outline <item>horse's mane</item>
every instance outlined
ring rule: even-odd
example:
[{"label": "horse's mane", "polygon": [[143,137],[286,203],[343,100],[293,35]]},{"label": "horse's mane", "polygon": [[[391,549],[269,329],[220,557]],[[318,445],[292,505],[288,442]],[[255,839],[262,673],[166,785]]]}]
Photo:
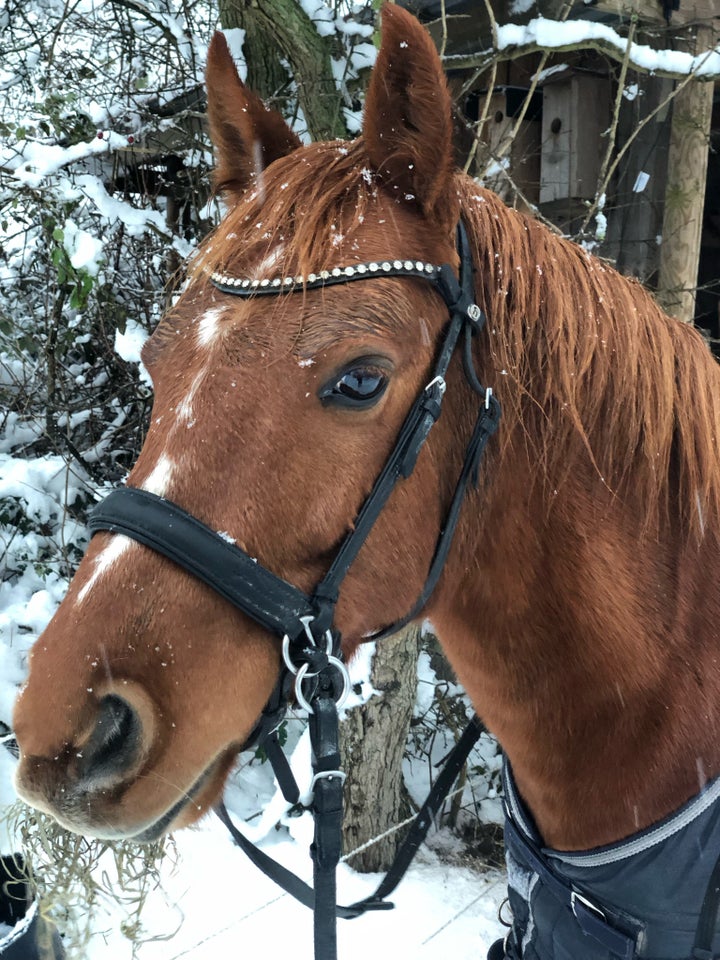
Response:
[{"label": "horse's mane", "polygon": [[[591,463],[609,489],[620,495],[629,489],[643,502],[650,528],[676,499],[688,528],[698,531],[720,516],[720,368],[693,327],[665,316],[647,291],[574,244],[557,237],[538,222],[507,208],[498,198],[458,172],[456,183],[462,214],[476,253],[476,293],[488,317],[489,354],[482,359],[482,374],[502,393],[504,449],[525,442],[540,474],[556,486],[581,458]],[[293,269],[305,273],[339,265],[333,240],[361,224],[370,211],[376,185],[359,141],[313,144],[271,164],[251,194],[231,209],[199,260],[202,270],[242,271],[283,242]],[[388,250],[388,256],[408,256],[407,250]]]},{"label": "horse's mane", "polygon": [[690,529],[700,532],[707,522],[717,520],[720,509],[720,369],[696,329],[667,316],[640,283],[620,275],[613,268],[544,228],[540,223],[506,208],[496,196],[480,189],[464,177],[460,182],[463,214],[477,246],[478,287],[490,322],[490,340],[495,380],[507,376],[510,389],[503,390],[506,431],[514,422],[550,478],[569,470],[583,449],[608,487],[620,495],[630,488],[645,506],[647,527],[652,527],[677,496],[676,508]]}]

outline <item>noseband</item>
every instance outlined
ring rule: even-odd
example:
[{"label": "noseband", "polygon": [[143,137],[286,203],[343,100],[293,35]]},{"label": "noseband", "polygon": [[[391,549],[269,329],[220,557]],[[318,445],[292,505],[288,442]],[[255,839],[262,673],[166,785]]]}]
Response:
[{"label": "noseband", "polygon": [[[341,651],[341,637],[333,622],[341,584],[398,482],[411,475],[430,430],[440,416],[448,368],[455,350],[460,347],[467,382],[479,396],[479,409],[451,503],[440,530],[424,587],[411,611],[402,619],[367,639],[382,639],[419,615],[436,585],[448,555],[460,511],[470,481],[477,483],[480,459],[500,420],[500,405],[491,392],[479,383],[472,356],[472,339],[483,327],[486,317],[474,301],[472,255],[463,222],[458,223],[457,246],[460,262],[459,281],[449,264],[439,266],[411,260],[372,262],[296,277],[257,280],[214,274],[210,277],[219,292],[244,298],[290,293],[382,277],[417,278],[429,283],[447,305],[449,318],[431,376],[409,410],[394,447],[324,577],[309,595],[283,580],[176,504],[142,489],[126,487],[112,491],[90,516],[89,527],[92,534],[102,530],[125,535],[172,559],[282,641],[283,668],[276,688],[245,746],[260,741],[273,744],[272,733],[281,720],[294,687],[295,699],[308,710],[313,751],[315,838],[313,856],[315,864],[316,958],[331,960],[336,954],[334,920],[336,915],[334,873],[340,854],[343,774],[339,770],[337,707],[350,689]],[[367,909],[380,908],[377,895],[354,908],[337,908],[338,915],[355,916]],[[275,767],[280,784],[288,780],[283,765]]]}]

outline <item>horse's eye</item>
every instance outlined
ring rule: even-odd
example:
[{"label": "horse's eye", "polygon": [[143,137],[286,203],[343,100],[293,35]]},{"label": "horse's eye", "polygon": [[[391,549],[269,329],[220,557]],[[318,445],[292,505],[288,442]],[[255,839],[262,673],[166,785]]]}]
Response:
[{"label": "horse's eye", "polygon": [[336,377],[320,389],[319,396],[323,404],[329,404],[351,407],[355,409],[369,407],[378,401],[386,389],[388,382],[388,373],[376,364],[361,361],[355,363],[344,370]]}]

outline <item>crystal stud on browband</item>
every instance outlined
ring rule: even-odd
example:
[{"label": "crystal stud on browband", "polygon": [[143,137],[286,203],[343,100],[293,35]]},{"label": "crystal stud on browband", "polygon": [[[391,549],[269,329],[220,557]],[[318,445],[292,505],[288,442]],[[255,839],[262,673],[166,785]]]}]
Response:
[{"label": "crystal stud on browband", "polygon": [[440,272],[440,266],[425,261],[396,259],[392,261],[386,260],[379,262],[375,261],[314,272],[304,275],[258,279],[234,277],[217,271],[210,274],[211,281],[219,288],[225,292],[241,296],[277,292],[282,289],[288,291],[298,287],[313,288],[345,282],[369,276],[402,276],[436,278]]}]

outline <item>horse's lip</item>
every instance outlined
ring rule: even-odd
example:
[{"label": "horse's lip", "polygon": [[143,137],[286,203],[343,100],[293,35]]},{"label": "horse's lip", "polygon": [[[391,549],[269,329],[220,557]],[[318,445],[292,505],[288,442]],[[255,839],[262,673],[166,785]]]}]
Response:
[{"label": "horse's lip", "polygon": [[183,797],[149,826],[142,831],[132,836],[132,841],[147,843],[159,840],[165,833],[170,825],[185,808],[190,803],[194,800],[201,791],[217,768],[220,759],[216,759],[203,771],[197,779],[185,793]]}]

